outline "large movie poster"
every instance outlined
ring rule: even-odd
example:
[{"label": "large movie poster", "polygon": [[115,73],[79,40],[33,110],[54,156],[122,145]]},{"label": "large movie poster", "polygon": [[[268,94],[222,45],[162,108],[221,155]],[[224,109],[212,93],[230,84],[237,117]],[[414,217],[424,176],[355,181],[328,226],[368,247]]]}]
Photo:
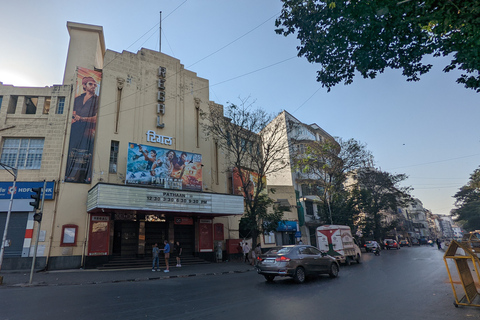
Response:
[{"label": "large movie poster", "polygon": [[[257,188],[259,184],[259,174],[255,172],[244,169],[243,168],[242,173],[245,181],[250,181],[249,185],[248,183],[247,192],[252,200],[256,194]],[[233,168],[233,194],[245,196],[240,175],[239,174],[237,168]],[[266,183],[266,179],[265,175],[262,179],[262,184],[265,189]]]},{"label": "large movie poster", "polygon": [[195,191],[202,191],[202,155],[198,154],[149,146],[133,143],[129,143],[128,151],[126,184],[132,184],[151,185],[158,186],[169,189],[173,189]]},{"label": "large movie poster", "polygon": [[102,74],[96,71],[80,67],[77,67],[77,78],[71,125],[71,129],[65,177],[65,182],[87,183],[91,183],[93,150],[97,116],[100,85]]}]

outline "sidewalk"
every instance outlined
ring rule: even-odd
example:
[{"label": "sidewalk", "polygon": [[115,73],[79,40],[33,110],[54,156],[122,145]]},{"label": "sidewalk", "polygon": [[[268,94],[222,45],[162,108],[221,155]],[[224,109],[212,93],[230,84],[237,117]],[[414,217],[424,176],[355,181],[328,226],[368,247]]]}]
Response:
[{"label": "sidewalk", "polygon": [[158,272],[152,272],[151,268],[113,270],[79,269],[55,271],[37,272],[33,274],[32,284],[29,284],[30,278],[30,270],[14,271],[4,271],[0,272],[0,276],[3,276],[3,283],[0,288],[15,287],[70,285],[83,285],[109,283],[157,280],[198,276],[211,276],[232,273],[240,273],[254,271],[254,267],[246,263],[238,262],[223,262],[219,263],[214,263],[184,266],[180,267],[170,266],[170,272],[165,273],[163,268]]}]

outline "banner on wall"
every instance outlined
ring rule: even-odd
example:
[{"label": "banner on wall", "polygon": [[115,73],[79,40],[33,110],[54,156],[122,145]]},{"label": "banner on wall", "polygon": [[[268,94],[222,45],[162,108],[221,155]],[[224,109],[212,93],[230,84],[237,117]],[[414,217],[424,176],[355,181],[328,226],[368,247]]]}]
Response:
[{"label": "banner on wall", "polygon": [[[247,191],[251,199],[256,193],[259,180],[259,174],[255,172],[244,169],[243,168],[242,173],[245,181],[249,181]],[[236,195],[240,195],[245,196],[240,175],[237,168],[234,168],[232,178],[233,176],[233,193]],[[266,177],[262,177],[262,185],[266,187]]]},{"label": "banner on wall", "polygon": [[126,184],[147,185],[157,186],[168,189],[172,189],[194,191],[202,191],[202,155],[198,154],[150,146],[142,145],[134,143],[129,143],[128,152],[126,178]]},{"label": "banner on wall", "polygon": [[65,182],[86,183],[91,183],[92,169],[92,159],[98,107],[98,99],[102,74],[96,71],[80,67],[77,67],[77,77],[74,103],[71,124],[71,128],[65,178]]}]

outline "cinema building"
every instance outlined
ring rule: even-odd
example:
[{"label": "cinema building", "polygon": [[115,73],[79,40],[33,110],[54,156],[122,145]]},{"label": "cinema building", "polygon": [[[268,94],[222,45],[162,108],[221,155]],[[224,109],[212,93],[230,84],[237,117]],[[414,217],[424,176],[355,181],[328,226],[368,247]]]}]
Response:
[{"label": "cinema building", "polygon": [[[209,81],[184,68],[180,61],[163,53],[142,49],[136,53],[106,50],[102,27],[67,22],[70,39],[63,84],[42,88],[23,88],[0,84],[0,137],[2,141],[1,163],[18,168],[13,204],[9,211],[13,174],[0,169],[0,231],[4,231],[6,215],[10,215],[7,238],[11,240],[5,250],[3,269],[23,269],[30,264],[34,249],[32,245],[38,234],[37,267],[44,267],[50,270],[83,267],[98,267],[113,257],[150,257],[152,244],[179,241],[185,254],[213,261],[217,248],[230,255],[239,236],[237,223],[244,211],[243,196],[232,195],[231,177],[226,173],[224,159],[214,140],[206,140],[202,127],[202,112],[208,112],[211,107],[222,107],[209,100]],[[40,231],[33,219],[33,208],[29,205],[31,188],[47,185]]]}]

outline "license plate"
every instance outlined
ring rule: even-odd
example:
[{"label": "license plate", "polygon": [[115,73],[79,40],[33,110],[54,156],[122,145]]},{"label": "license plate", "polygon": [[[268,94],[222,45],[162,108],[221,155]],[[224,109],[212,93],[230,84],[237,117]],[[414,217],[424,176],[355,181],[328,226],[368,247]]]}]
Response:
[{"label": "license plate", "polygon": [[271,264],[275,262],[275,259],[265,259],[264,262],[266,264]]}]

